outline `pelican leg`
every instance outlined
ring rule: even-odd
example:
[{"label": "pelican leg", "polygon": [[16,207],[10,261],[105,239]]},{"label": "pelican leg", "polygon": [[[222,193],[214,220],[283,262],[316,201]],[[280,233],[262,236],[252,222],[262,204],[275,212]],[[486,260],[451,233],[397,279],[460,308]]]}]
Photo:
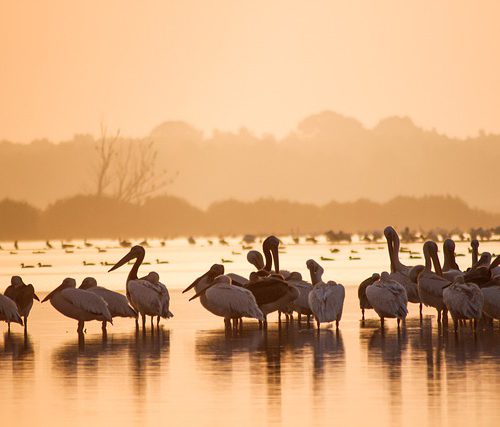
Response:
[{"label": "pelican leg", "polygon": [[336,322],[336,328],[338,331],[339,327],[339,324],[340,320],[337,319]]},{"label": "pelican leg", "polygon": [[384,317],[381,317],[380,320],[381,324],[381,328],[384,328]]},{"label": "pelican leg", "polygon": [[397,318],[397,324],[398,330],[400,327],[400,323],[401,319],[399,318]]},{"label": "pelican leg", "polygon": [[317,328],[319,332],[320,329],[320,321],[316,318]]},{"label": "pelican leg", "polygon": [[102,321],[102,329],[103,333],[107,331],[107,321]]},{"label": "pelican leg", "polygon": [[84,329],[84,321],[79,321],[78,324],[77,332],[80,334],[82,334]]},{"label": "pelican leg", "polygon": [[139,319],[138,315],[135,319],[136,330],[137,329],[139,329]]},{"label": "pelican leg", "polygon": [[361,309],[362,313],[362,319],[364,322],[365,318],[365,309],[363,308]]},{"label": "pelican leg", "polygon": [[423,304],[421,303],[419,305],[419,309],[420,319],[422,322],[423,316]]},{"label": "pelican leg", "polygon": [[298,316],[298,322],[300,325],[301,321],[301,314],[299,311]]},{"label": "pelican leg", "polygon": [[8,332],[9,334],[11,330],[10,327],[10,322],[7,322],[8,326]]},{"label": "pelican leg", "polygon": [[232,329],[231,328],[231,319],[227,318],[224,318],[225,329],[228,330]]},{"label": "pelican leg", "polygon": [[281,324],[281,311],[278,311],[278,323]]},{"label": "pelican leg", "polygon": [[160,316],[157,316],[157,327],[159,327],[160,323]]},{"label": "pelican leg", "polygon": [[441,310],[437,310],[438,314],[438,318],[437,319],[439,325],[441,322]]},{"label": "pelican leg", "polygon": [[151,316],[150,318],[151,328],[155,327],[154,326],[154,316]]},{"label": "pelican leg", "polygon": [[24,316],[24,330],[26,333],[27,329],[27,316]]},{"label": "pelican leg", "polygon": [[142,319],[142,325],[143,331],[146,327],[146,315],[141,313]]}]

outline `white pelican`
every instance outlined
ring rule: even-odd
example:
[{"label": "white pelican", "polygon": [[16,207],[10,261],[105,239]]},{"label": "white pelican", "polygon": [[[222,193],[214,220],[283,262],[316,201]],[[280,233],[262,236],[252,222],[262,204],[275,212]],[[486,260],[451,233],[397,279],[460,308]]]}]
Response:
[{"label": "white pelican", "polygon": [[8,297],[13,300],[16,304],[18,311],[19,315],[24,318],[24,327],[27,331],[27,320],[31,310],[33,303],[34,298],[35,300],[40,301],[38,297],[35,293],[34,288],[32,284],[26,285],[20,276],[12,276],[11,281],[11,285],[6,288],[4,295]]},{"label": "white pelican", "polygon": [[367,287],[371,285],[376,281],[380,279],[380,275],[377,273],[375,273],[370,277],[361,282],[358,288],[358,296],[359,300],[360,308],[362,312],[362,320],[365,321],[365,309],[374,309],[368,300],[366,295],[366,291]]},{"label": "white pelican", "polygon": [[[128,275],[126,285],[126,295],[131,305],[135,311],[141,314],[143,328],[145,328],[146,320],[146,316],[165,316],[166,312],[168,315],[168,303],[164,301],[169,301],[168,290],[165,294],[166,287],[157,283],[153,283],[147,280],[137,278],[138,270],[144,259],[145,255],[145,249],[141,246],[137,245],[132,247],[128,253],[112,267],[108,271],[112,271],[126,264],[131,260],[136,259]],[[138,322],[136,318],[136,326],[138,326]]]},{"label": "white pelican", "polygon": [[400,240],[398,235],[394,228],[389,226],[384,229],[384,234],[387,240],[388,249],[391,263],[391,270],[390,279],[399,283],[406,288],[408,302],[420,304],[420,315],[422,315],[422,309],[421,302],[418,291],[417,283],[412,281],[410,277],[411,267],[402,264],[399,259]]},{"label": "white pelican", "polygon": [[[425,267],[421,268],[417,275],[418,289],[421,300],[424,305],[436,308],[438,315],[438,323],[441,323],[441,315],[446,323],[447,317],[447,311],[446,306],[443,300],[443,289],[451,282],[442,277],[442,273],[439,259],[437,254],[438,248],[435,242],[431,241],[426,241],[423,246],[423,251],[425,259]],[[432,266],[433,262],[436,273],[432,272]],[[415,267],[414,272],[419,268]]]},{"label": "white pelican", "polygon": [[190,301],[198,297],[205,299],[205,303],[210,307],[210,311],[216,315],[224,318],[225,325],[226,329],[231,327],[231,319],[237,320],[243,317],[254,318],[260,321],[264,321],[264,315],[257,305],[257,303],[252,293],[247,289],[237,286],[231,285],[231,277],[224,275],[220,275],[209,282],[205,287],[190,298]]},{"label": "white pelican", "polygon": [[458,276],[455,281],[444,288],[443,293],[443,299],[445,304],[453,319],[455,332],[457,332],[458,326],[458,321],[462,319],[474,319],[474,330],[477,326],[477,322],[482,315],[484,300],[483,294],[478,286],[473,283],[466,283],[463,276]]},{"label": "white pelican", "polygon": [[490,280],[493,280],[500,277],[500,256],[499,254],[491,264],[490,267]]},{"label": "white pelican", "polygon": [[496,285],[481,288],[483,295],[484,303],[483,308],[483,312],[488,316],[494,319],[500,320],[500,281],[497,278]]},{"label": "white pelican", "polygon": [[301,274],[297,272],[291,272],[286,280],[287,283],[295,287],[298,291],[299,295],[296,300],[291,303],[290,308],[294,311],[298,313],[298,319],[300,323],[303,315],[307,316],[307,322],[313,313],[309,305],[309,295],[312,289],[313,288],[311,284],[303,280]]},{"label": "white pelican", "polygon": [[65,278],[61,285],[48,294],[42,301],[42,303],[48,300],[55,309],[64,315],[73,319],[78,320],[78,327],[77,331],[79,334],[83,333],[85,321],[97,320],[102,322],[105,321],[112,323],[112,318],[107,305],[104,299],[94,293],[81,289],[76,289],[76,281],[72,278]]},{"label": "white pelican", "polygon": [[366,295],[369,302],[375,311],[379,315],[381,322],[381,326],[384,327],[384,318],[397,318],[398,327],[399,327],[401,319],[405,319],[408,313],[407,306],[408,300],[406,290],[402,285],[395,281],[390,279],[390,276],[388,272],[382,272],[379,280],[376,281],[371,285],[366,288]]},{"label": "white pelican", "polygon": [[[109,311],[112,317],[131,317],[136,318],[137,314],[133,308],[129,306],[127,298],[123,295],[117,292],[112,291],[97,285],[96,279],[92,277],[86,277],[82,282],[79,288],[93,293],[99,296],[107,303]],[[106,330],[107,321],[102,321],[102,329]]]},{"label": "white pelican", "polygon": [[492,257],[491,253],[487,252],[483,252],[477,262],[464,274],[464,278],[466,283],[474,283],[478,285],[483,285],[491,279],[491,261]]},{"label": "white pelican", "polygon": [[310,308],[314,315],[317,323],[318,331],[320,328],[320,323],[336,321],[336,327],[338,330],[342,314],[345,295],[345,291],[344,286],[333,281],[323,282],[322,277],[324,270],[316,261],[310,259],[305,263],[310,272],[313,286],[308,296],[309,304]]},{"label": "white pelican", "polygon": [[455,255],[455,242],[450,239],[446,239],[443,244],[444,261],[442,270],[444,278],[450,281],[454,281],[456,277],[464,275],[456,262]]},{"label": "white pelican", "polygon": [[0,294],[0,321],[5,321],[8,325],[8,329],[10,332],[10,322],[17,323],[23,326],[23,322],[18,312],[16,304],[13,300],[6,296]]},{"label": "white pelican", "polygon": [[[174,316],[172,312],[169,309],[170,298],[168,289],[164,284],[160,282],[160,278],[158,272],[151,272],[146,276],[142,278],[142,279],[154,284],[158,285],[161,289],[161,296],[162,314],[157,317],[157,325],[159,325],[160,317],[168,319]],[[153,317],[151,317],[151,321],[153,324]]]}]

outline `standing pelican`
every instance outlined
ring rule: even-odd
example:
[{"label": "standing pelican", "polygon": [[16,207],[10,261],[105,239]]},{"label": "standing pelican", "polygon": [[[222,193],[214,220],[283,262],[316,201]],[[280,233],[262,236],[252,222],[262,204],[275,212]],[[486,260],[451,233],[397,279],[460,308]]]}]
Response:
[{"label": "standing pelican", "polygon": [[[161,316],[166,319],[170,318],[174,316],[172,312],[169,309],[170,298],[168,289],[164,284],[160,282],[160,278],[158,272],[151,272],[146,276],[141,279],[148,281],[161,287],[162,291],[161,296],[162,294],[162,299],[161,303],[162,307],[162,314],[159,316],[157,316],[157,327],[159,324]],[[151,321],[153,325],[153,317],[151,317]]]},{"label": "standing pelican", "polygon": [[497,278],[492,284],[492,285],[487,287],[481,288],[483,295],[484,304],[483,307],[483,312],[488,316],[494,319],[500,320],[500,280]]},{"label": "standing pelican", "polygon": [[[423,246],[423,251],[425,259],[425,266],[418,274],[418,289],[423,305],[430,306],[436,308],[438,315],[438,323],[441,323],[442,319],[445,323],[447,320],[447,309],[443,299],[443,289],[451,283],[443,277],[439,259],[437,254],[438,248],[435,242],[431,241],[426,241]],[[434,264],[435,274],[432,270],[432,264]]]},{"label": "standing pelican", "polygon": [[92,292],[81,289],[76,289],[76,281],[72,278],[65,278],[61,285],[48,294],[42,301],[43,302],[50,300],[52,306],[58,311],[64,315],[73,319],[78,320],[78,327],[77,331],[79,334],[83,333],[85,321],[97,320],[102,322],[105,321],[112,323],[112,318],[107,305],[104,299]]},{"label": "standing pelican", "polygon": [[380,274],[374,273],[372,276],[366,279],[359,285],[358,290],[358,296],[359,300],[360,308],[362,312],[362,320],[365,321],[365,309],[374,309],[368,300],[366,295],[366,291],[367,287],[371,285],[375,282],[380,279]]},{"label": "standing pelican", "polygon": [[442,270],[444,278],[452,282],[459,276],[462,276],[463,274],[456,262],[455,255],[455,242],[450,239],[446,239],[443,244],[444,261]]},{"label": "standing pelican", "polygon": [[[145,251],[142,246],[138,245],[132,247],[128,253],[112,267],[108,271],[112,271],[122,266],[131,260],[136,259],[128,275],[126,285],[126,295],[131,305],[135,311],[141,314],[143,328],[145,328],[146,322],[146,316],[163,316],[165,307],[165,299],[169,300],[168,293],[165,296],[165,287],[147,280],[137,278],[138,270],[144,259],[145,255]],[[138,328],[138,322],[136,318],[136,325]]]},{"label": "standing pelican", "polygon": [[10,322],[17,323],[23,326],[23,322],[20,315],[19,316],[18,310],[16,304],[13,300],[6,296],[0,294],[0,321],[5,321],[8,325],[8,331],[10,332]]},{"label": "standing pelican", "polygon": [[307,320],[309,323],[310,317],[313,313],[309,305],[309,294],[313,288],[311,284],[303,280],[301,274],[297,272],[291,272],[286,280],[287,283],[295,287],[298,291],[299,295],[296,300],[291,303],[290,308],[294,311],[298,313],[298,321],[301,322],[303,315],[307,316]]},{"label": "standing pelican", "polygon": [[264,315],[257,305],[255,298],[249,290],[241,287],[231,285],[231,278],[225,275],[221,275],[214,278],[202,289],[189,299],[190,301],[198,297],[206,299],[204,303],[210,306],[210,311],[216,315],[224,318],[225,328],[231,328],[231,319],[236,320],[245,317],[254,318],[260,321],[264,321]]},{"label": "standing pelican", "polygon": [[477,326],[477,322],[482,315],[484,300],[483,294],[478,286],[473,283],[466,283],[463,276],[458,276],[455,281],[444,288],[443,293],[443,300],[453,319],[455,332],[457,332],[458,326],[458,320],[474,319],[474,330]]},{"label": "standing pelican", "polygon": [[[99,296],[106,302],[112,318],[117,317],[131,317],[136,318],[137,314],[133,308],[129,306],[127,298],[123,295],[117,292],[112,291],[97,285],[96,279],[92,277],[86,277],[82,282],[79,288],[93,293]],[[102,330],[106,330],[107,321],[105,319],[102,323]]]},{"label": "standing pelican", "polygon": [[369,302],[380,318],[382,328],[383,327],[385,318],[397,318],[398,327],[399,327],[401,319],[405,319],[408,313],[407,306],[408,300],[406,290],[402,285],[395,281],[390,279],[390,276],[388,272],[382,272],[379,280],[376,281],[371,285],[366,288],[366,295]]},{"label": "standing pelican", "polygon": [[310,308],[316,319],[318,331],[320,328],[320,323],[336,321],[336,327],[338,330],[342,314],[345,295],[345,291],[344,286],[333,281],[323,282],[322,277],[324,270],[316,261],[310,259],[305,263],[310,272],[313,287],[308,296],[309,304]]},{"label": "standing pelican", "polygon": [[398,235],[394,228],[389,226],[384,229],[384,234],[387,240],[389,254],[391,265],[391,270],[390,279],[400,283],[406,290],[409,302],[420,304],[420,315],[422,315],[422,306],[418,291],[417,283],[412,281],[410,277],[411,267],[402,264],[399,259],[400,240]]},{"label": "standing pelican", "polygon": [[487,252],[483,252],[477,262],[464,274],[464,278],[466,283],[474,283],[480,286],[488,282],[491,278],[491,261],[492,257],[491,253]]},{"label": "standing pelican", "polygon": [[19,315],[24,318],[24,326],[26,332],[27,330],[27,320],[31,310],[33,303],[34,298],[35,300],[40,301],[38,297],[35,293],[34,288],[32,284],[26,285],[20,276],[12,276],[11,281],[11,285],[6,288],[4,295],[8,297],[13,300],[16,304],[18,311]]}]

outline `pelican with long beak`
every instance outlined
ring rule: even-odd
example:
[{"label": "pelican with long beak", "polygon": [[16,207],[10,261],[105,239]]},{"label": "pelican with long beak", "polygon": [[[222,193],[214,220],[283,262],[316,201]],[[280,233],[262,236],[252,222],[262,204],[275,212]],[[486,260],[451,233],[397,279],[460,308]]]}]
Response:
[{"label": "pelican with long beak", "polygon": [[77,331],[80,335],[84,330],[84,322],[94,320],[103,322],[106,321],[112,323],[112,317],[107,305],[103,298],[93,293],[86,290],[76,288],[76,281],[72,278],[65,278],[61,285],[48,294],[41,302],[49,301],[54,308],[61,313],[66,316],[73,319],[78,320],[78,327]]},{"label": "pelican with long beak", "polygon": [[252,293],[247,289],[237,286],[231,285],[231,278],[225,275],[221,275],[214,278],[209,278],[210,282],[202,289],[189,299],[191,300],[199,297],[205,307],[210,306],[209,311],[216,315],[224,318],[225,327],[229,329],[231,326],[231,319],[237,320],[243,317],[254,318],[260,321],[264,321],[264,315],[257,305],[257,303]]},{"label": "pelican with long beak", "polygon": [[4,295],[12,299],[16,304],[18,311],[19,315],[24,318],[24,328],[27,332],[27,320],[33,305],[33,300],[40,301],[38,297],[35,292],[33,285],[31,284],[26,285],[20,276],[12,276],[11,281],[11,285],[6,288]]},{"label": "pelican with long beak", "polygon": [[[144,259],[145,255],[145,250],[140,244],[132,247],[128,253],[112,267],[108,270],[110,272],[126,264],[130,261],[136,259],[128,275],[126,283],[126,295],[131,305],[137,313],[141,315],[143,328],[145,328],[146,322],[146,316],[158,316],[163,317],[168,314],[169,296],[165,286],[159,283],[154,283],[144,278],[138,279],[138,270]],[[136,318],[136,325],[138,328],[138,321]]]}]

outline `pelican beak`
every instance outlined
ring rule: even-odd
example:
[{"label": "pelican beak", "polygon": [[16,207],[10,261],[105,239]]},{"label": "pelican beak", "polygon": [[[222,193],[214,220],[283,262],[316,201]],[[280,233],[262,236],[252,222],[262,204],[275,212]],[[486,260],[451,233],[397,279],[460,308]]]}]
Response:
[{"label": "pelican beak", "polygon": [[54,294],[58,291],[62,289],[63,289],[64,285],[64,282],[52,291],[41,301],[42,303],[51,299]]},{"label": "pelican beak", "polygon": [[128,253],[113,266],[107,271],[110,272],[124,265],[134,258],[136,258],[136,254],[132,251],[131,251]]},{"label": "pelican beak", "polygon": [[184,293],[185,293],[197,285],[203,278],[207,277],[210,273],[210,271],[208,271],[208,272],[204,274],[198,278],[190,285],[185,289],[181,292]]},{"label": "pelican beak", "polygon": [[33,298],[38,301],[40,301],[39,297],[35,294],[33,294]]},{"label": "pelican beak", "polygon": [[208,284],[208,286],[204,288],[204,289],[197,293],[192,297],[188,300],[191,301],[199,297],[205,293],[208,289],[216,284],[216,281],[211,282],[213,283]]}]

